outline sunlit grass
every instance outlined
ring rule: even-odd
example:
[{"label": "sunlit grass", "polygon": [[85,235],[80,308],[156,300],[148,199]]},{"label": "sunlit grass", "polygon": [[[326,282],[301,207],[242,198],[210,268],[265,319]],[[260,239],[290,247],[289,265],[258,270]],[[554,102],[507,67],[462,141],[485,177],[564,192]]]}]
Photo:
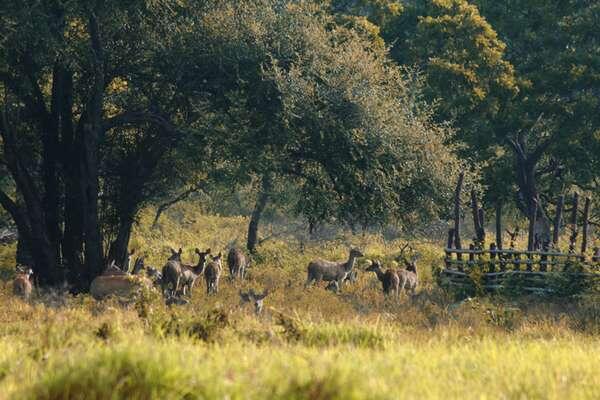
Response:
[{"label": "sunlit grass", "polygon": [[[316,257],[344,259],[349,245],[360,246],[370,258],[379,258],[390,264],[402,241],[386,241],[375,235],[344,236],[324,243],[304,243],[304,252],[292,237],[264,242],[245,283],[231,283],[224,277],[219,295],[206,297],[203,281],[195,287],[190,305],[167,308],[157,293],[148,293],[128,306],[115,299],[97,302],[85,295],[63,298],[63,302],[51,301],[49,293],[39,292],[30,304],[12,296],[10,282],[0,283],[0,399],[203,399],[210,398],[255,399],[275,398],[290,399],[503,398],[600,399],[600,379],[597,373],[600,363],[600,308],[597,295],[592,293],[567,302],[532,297],[519,299],[491,298],[461,301],[435,287],[430,270],[441,262],[441,245],[420,241],[414,245],[422,255],[419,265],[422,282],[417,298],[385,299],[374,275],[361,272],[357,284],[345,285],[340,295],[325,291],[323,287],[303,288],[307,262]],[[203,216],[194,206],[182,205],[167,213],[156,230],[149,229],[153,210],[144,211],[131,245],[148,254],[148,263],[160,267],[168,254],[168,247],[185,247],[184,261],[193,262],[193,247],[223,250],[237,238],[240,246],[247,223],[246,219]],[[263,315],[255,317],[250,306],[239,304],[238,289],[271,289]],[[14,247],[3,250],[7,260],[14,256]]]}]

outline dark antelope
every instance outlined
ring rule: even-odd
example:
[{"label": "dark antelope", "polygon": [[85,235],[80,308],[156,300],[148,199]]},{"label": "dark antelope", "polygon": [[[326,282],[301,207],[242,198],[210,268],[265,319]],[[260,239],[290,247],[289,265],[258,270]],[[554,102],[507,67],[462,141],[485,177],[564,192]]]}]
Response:
[{"label": "dark antelope", "polygon": [[178,252],[171,248],[170,247],[171,255],[162,270],[162,277],[161,286],[163,294],[167,296],[168,294],[175,295],[179,290],[180,282],[182,273],[181,258],[182,250],[180,247]]},{"label": "dark antelope", "polygon": [[376,260],[365,270],[368,272],[374,272],[379,280],[382,284],[383,293],[386,295],[394,294],[397,297],[399,294],[400,279],[397,272],[391,269],[387,269],[384,273],[381,268],[382,266],[380,261]]}]

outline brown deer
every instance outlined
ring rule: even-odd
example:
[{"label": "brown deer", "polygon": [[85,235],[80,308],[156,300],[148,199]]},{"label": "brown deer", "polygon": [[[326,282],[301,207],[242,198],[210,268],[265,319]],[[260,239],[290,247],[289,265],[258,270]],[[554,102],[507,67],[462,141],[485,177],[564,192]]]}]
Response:
[{"label": "brown deer", "polygon": [[32,292],[33,286],[30,278],[33,273],[32,268],[23,269],[17,266],[17,273],[13,281],[13,291],[14,295],[21,297],[25,300],[29,300]]},{"label": "brown deer", "polygon": [[264,303],[264,299],[266,298],[269,293],[270,292],[266,289],[260,294],[255,293],[253,289],[248,290],[250,291],[244,293],[240,289],[239,294],[241,301],[241,305],[247,302],[254,304],[255,315],[260,315],[262,312]]},{"label": "brown deer", "polygon": [[191,291],[198,277],[203,273],[207,263],[207,258],[210,254],[211,250],[210,248],[203,252],[196,248],[195,253],[199,256],[199,260],[196,266],[189,266],[182,263],[182,273],[180,281],[182,288],[183,295],[186,295],[188,292],[191,296]]},{"label": "brown deer", "polygon": [[90,287],[90,293],[95,299],[100,300],[111,295],[124,296],[126,297],[131,295],[138,291],[143,287],[151,287],[151,281],[143,275],[138,275],[134,277],[116,266],[114,259],[105,270],[102,275],[95,277],[92,281]]},{"label": "brown deer", "polygon": [[227,261],[231,280],[238,278],[242,280],[245,278],[245,271],[249,263],[244,253],[240,249],[236,248],[231,248],[228,253]]},{"label": "brown deer", "polygon": [[[397,257],[397,261],[402,261],[405,265],[405,269],[399,269],[397,272],[400,282],[399,289],[400,291],[404,290],[409,291],[413,295],[415,294],[418,284],[417,261],[419,259],[419,255],[415,253],[413,248],[407,243],[403,248],[399,256]],[[404,252],[407,247],[410,249],[413,254],[409,260],[406,256]]]},{"label": "brown deer", "polygon": [[162,270],[162,277],[161,286],[163,294],[166,295],[169,293],[169,286],[171,286],[170,293],[173,294],[178,293],[182,272],[181,260],[182,248],[179,248],[179,251],[176,251],[170,247],[171,255]]},{"label": "brown deer", "polygon": [[381,283],[384,295],[394,294],[397,298],[399,294],[400,279],[396,271],[392,269],[387,269],[384,273],[381,268],[382,266],[380,261],[376,260],[365,270],[368,272],[374,272]]},{"label": "brown deer", "polygon": [[336,281],[336,291],[339,291],[343,282],[351,272],[358,257],[364,257],[363,253],[359,250],[354,248],[350,250],[348,260],[344,262],[335,262],[319,259],[311,261],[308,265],[307,270],[307,280],[305,284],[305,288],[316,282],[320,282],[321,280],[329,282]]},{"label": "brown deer", "polygon": [[220,277],[222,270],[222,254],[220,251],[219,253],[206,267],[204,273],[206,283],[207,291],[207,295],[214,294],[218,293],[218,289]]}]

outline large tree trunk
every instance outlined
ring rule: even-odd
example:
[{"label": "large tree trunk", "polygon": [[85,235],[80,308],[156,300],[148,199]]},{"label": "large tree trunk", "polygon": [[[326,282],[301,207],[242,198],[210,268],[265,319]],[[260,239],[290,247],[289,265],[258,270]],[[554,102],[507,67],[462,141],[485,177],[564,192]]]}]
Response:
[{"label": "large tree trunk", "polygon": [[251,218],[248,229],[247,248],[250,253],[256,253],[256,247],[258,243],[258,233],[259,223],[265,208],[269,200],[272,184],[270,175],[266,174],[262,179],[261,189],[258,196]]}]

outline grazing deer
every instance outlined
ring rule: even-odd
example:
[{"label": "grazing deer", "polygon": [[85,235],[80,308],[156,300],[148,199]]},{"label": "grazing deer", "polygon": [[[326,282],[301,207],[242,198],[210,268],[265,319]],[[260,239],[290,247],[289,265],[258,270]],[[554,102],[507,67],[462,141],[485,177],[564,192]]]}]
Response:
[{"label": "grazing deer", "polygon": [[266,289],[260,294],[255,293],[253,289],[251,289],[245,293],[240,290],[239,294],[241,301],[241,305],[247,302],[254,304],[255,314],[259,316],[262,312],[264,303],[264,299],[266,298],[269,293],[270,292]]},{"label": "grazing deer", "polygon": [[110,295],[125,296],[129,296],[143,287],[150,287],[151,282],[142,275],[134,278],[129,274],[121,269],[116,265],[113,259],[102,275],[95,277],[92,281],[90,287],[90,293],[95,299],[100,300]]},{"label": "grazing deer", "polygon": [[207,291],[207,295],[218,293],[218,289],[219,281],[222,270],[222,254],[220,251],[219,254],[206,266],[204,274],[206,283]]},{"label": "grazing deer", "polygon": [[184,305],[189,303],[189,300],[183,298],[179,296],[173,295],[170,294],[165,300],[165,304],[170,307],[170,306],[175,305]]},{"label": "grazing deer", "polygon": [[399,294],[400,279],[396,271],[392,269],[387,269],[384,273],[381,268],[382,266],[380,261],[376,260],[365,270],[368,272],[374,272],[381,283],[384,295],[394,294],[397,298]]},{"label": "grazing deer", "polygon": [[174,249],[170,248],[171,255],[162,270],[162,277],[161,286],[163,294],[166,294],[169,289],[169,286],[172,286],[171,293],[172,294],[178,293],[182,272],[181,259],[182,249],[181,247],[177,253]]},{"label": "grazing deer", "polygon": [[364,257],[363,253],[357,249],[351,249],[349,253],[349,259],[344,262],[335,262],[319,259],[311,261],[308,265],[307,270],[307,280],[304,287],[307,287],[314,283],[322,280],[329,282],[336,281],[336,293],[340,290],[343,282],[351,272],[358,257]]},{"label": "grazing deer", "polygon": [[[399,291],[405,290],[410,291],[413,296],[415,294],[418,283],[417,262],[419,255],[414,253],[414,250],[406,244],[401,251],[400,255],[396,260],[401,261],[405,264],[405,269],[401,269],[397,271],[398,276],[400,280]],[[407,247],[413,252],[413,254],[410,259],[410,260],[405,256],[404,252]]]},{"label": "grazing deer", "polygon": [[32,292],[33,286],[30,279],[33,272],[31,268],[24,269],[17,267],[17,273],[13,281],[13,291],[14,295],[21,297],[25,300],[29,300]]},{"label": "grazing deer", "polygon": [[199,256],[199,260],[196,266],[189,266],[182,263],[182,275],[180,281],[182,288],[183,295],[190,294],[195,282],[199,276],[203,273],[207,263],[207,258],[210,254],[211,250],[210,248],[203,252],[196,248],[195,253]]},{"label": "grazing deer", "polygon": [[231,280],[238,278],[242,280],[245,278],[245,271],[249,264],[245,255],[240,249],[236,248],[231,248],[228,254],[227,261]]}]

